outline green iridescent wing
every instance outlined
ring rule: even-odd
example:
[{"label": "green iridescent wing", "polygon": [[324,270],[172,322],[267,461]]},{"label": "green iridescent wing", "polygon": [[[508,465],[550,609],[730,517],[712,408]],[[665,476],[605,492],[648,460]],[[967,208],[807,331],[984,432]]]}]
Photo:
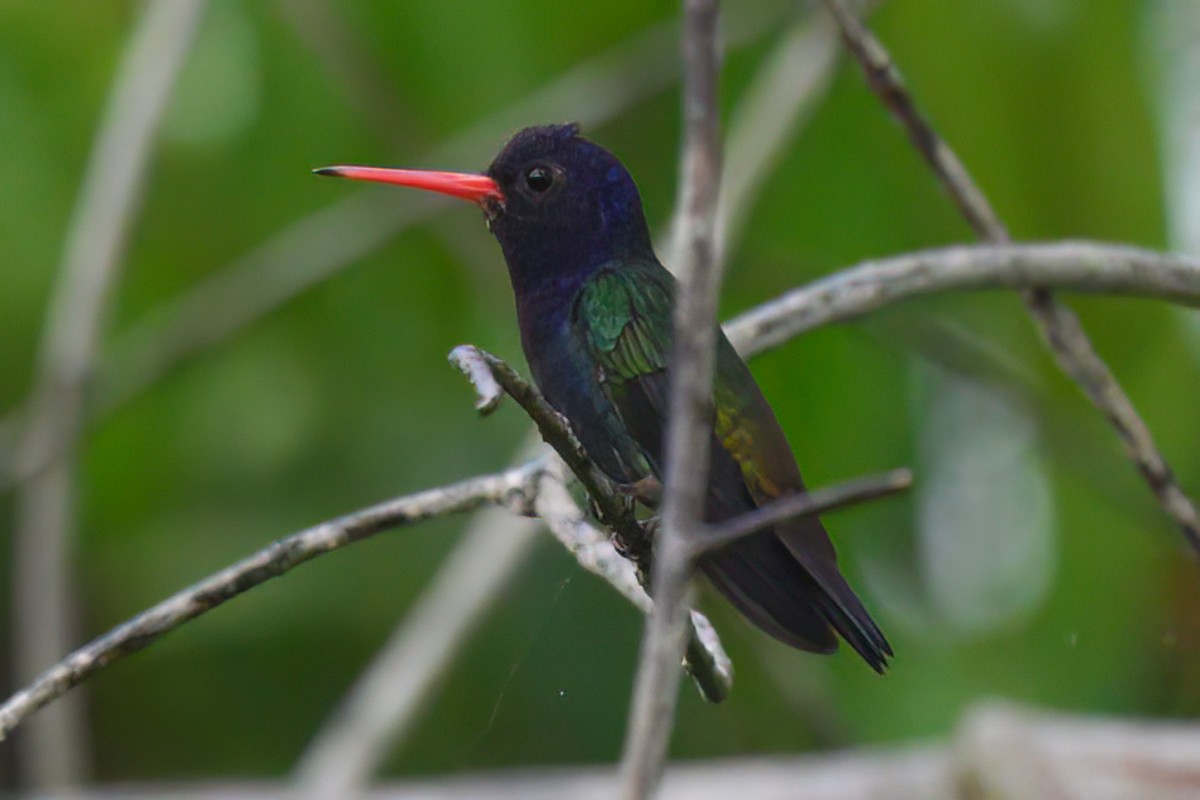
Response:
[{"label": "green iridescent wing", "polygon": [[[718,589],[759,626],[783,641],[810,650],[827,651],[836,647],[831,624],[877,669],[882,667],[890,648],[838,571],[834,551],[819,520],[789,522],[748,538],[707,558],[701,565]],[[618,264],[593,276],[581,292],[574,321],[582,345],[595,365],[599,382],[613,403],[629,434],[661,477],[663,440],[667,415],[667,364],[672,342],[674,278],[655,261]],[[783,494],[803,490],[803,484],[785,436],[747,368],[723,334],[719,335],[714,393],[713,443],[706,514],[710,520],[729,519]]]},{"label": "green iridescent wing", "polygon": [[[599,272],[581,292],[578,315],[589,357],[598,366],[599,378],[630,428],[644,432],[644,437],[635,435],[656,461],[667,413],[667,363],[672,344],[674,278],[659,264],[638,262]],[[740,474],[739,489],[747,490],[756,505],[788,492],[804,488],[791,451],[770,408],[748,369],[723,334],[719,334],[714,391],[714,434],[722,449],[737,462]]]}]

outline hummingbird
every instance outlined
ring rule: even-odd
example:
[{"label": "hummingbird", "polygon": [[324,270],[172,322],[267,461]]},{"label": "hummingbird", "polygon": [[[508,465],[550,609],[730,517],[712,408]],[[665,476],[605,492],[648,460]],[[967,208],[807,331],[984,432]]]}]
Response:
[{"label": "hummingbird", "polygon": [[[532,376],[547,401],[566,418],[590,459],[615,482],[626,487],[663,479],[676,280],[655,255],[637,186],[619,158],[581,135],[577,124],[530,126],[513,135],[483,174],[352,166],[325,167],[315,173],[418,188],[478,203],[506,261],[515,300],[522,345]],[[781,642],[805,651],[831,653],[842,636],[874,670],[882,673],[893,649],[840,572],[833,544],[816,516],[783,521],[702,556],[697,565],[716,589],[752,623]],[[709,475],[704,516],[710,524],[737,517],[786,494],[805,491],[797,463],[780,424],[745,363],[718,328]]]}]

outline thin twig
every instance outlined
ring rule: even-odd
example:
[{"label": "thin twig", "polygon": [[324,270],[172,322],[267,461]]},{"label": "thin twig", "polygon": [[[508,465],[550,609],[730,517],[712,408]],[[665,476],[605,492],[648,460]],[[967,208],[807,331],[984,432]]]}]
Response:
[{"label": "thin twig", "polygon": [[812,516],[883,497],[908,489],[912,483],[912,472],[907,469],[898,469],[881,475],[858,478],[832,486],[786,496],[722,523],[705,526],[699,534],[693,534],[690,544],[694,557],[708,551],[722,547],[761,529],[792,518]]},{"label": "thin twig", "polygon": [[479,349],[471,346],[459,346],[450,352],[448,360],[464,374],[475,389],[477,398],[475,408],[482,415],[488,415],[498,407],[504,396],[504,390],[497,380],[494,371]]},{"label": "thin twig", "polygon": [[[93,145],[66,237],[59,278],[49,308],[39,348],[36,375],[16,456],[24,479],[17,500],[17,517],[13,540],[13,648],[17,678],[24,680],[65,651],[76,636],[71,581],[71,546],[75,525],[75,437],[82,424],[84,397],[106,317],[108,301],[119,274],[132,221],[137,215],[155,133],[177,75],[191,46],[204,5],[199,0],[157,0],[148,5],[124,50]],[[74,703],[62,705],[31,728],[22,763],[30,786],[41,788],[78,783],[86,770],[87,730],[81,708]]]},{"label": "thin twig", "polygon": [[[469,345],[461,345],[451,353],[451,361],[469,376],[478,392],[482,386],[485,413],[495,405],[488,380],[480,374],[485,371],[517,402],[535,423],[544,441],[548,443],[585,488],[600,522],[613,532],[621,553],[635,564],[637,577],[642,580],[649,569],[650,539],[643,524],[636,519],[630,493],[635,487],[619,487],[600,471],[588,457],[565,419],[554,410],[533,385],[526,381],[506,362],[487,352]],[[694,626],[688,634],[688,647],[684,665],[705,698],[711,702],[722,702],[731,688],[732,672],[714,634],[715,650],[705,643],[698,627]],[[621,591],[621,583],[610,580]]]},{"label": "thin twig", "polygon": [[978,237],[986,241],[998,243],[1006,242],[1009,237],[1006,229],[960,159],[918,110],[912,96],[887,52],[856,14],[846,7],[844,0],[825,0],[841,31],[847,48],[862,66],[869,85],[905,128],[914,146],[924,158]]},{"label": "thin twig", "polygon": [[[399,627],[341,703],[331,720],[312,741],[292,774],[302,794],[312,797],[345,797],[363,788],[383,760],[409,733],[451,657],[490,606],[488,600],[511,576],[517,562],[512,548],[527,542],[533,521],[485,507],[472,521],[462,540]],[[578,507],[565,484],[566,466],[558,458],[550,458],[537,476],[533,511],[583,568],[603,578],[645,615],[653,604],[640,582],[634,564],[617,552],[608,534],[595,527]],[[732,665],[707,618],[693,610],[694,643],[689,650],[689,671],[706,698],[717,702],[728,694],[732,681]],[[470,356],[474,383],[490,370],[475,351]]]},{"label": "thin twig", "polygon": [[532,504],[535,481],[545,462],[535,461],[500,473],[486,475],[391,500],[325,523],[281,539],[245,559],[176,594],[85,645],[38,677],[31,685],[12,696],[0,708],[0,740],[13,730],[22,720],[114,660],[146,647],[172,630],[236,596],[311,559],[389,529],[438,516],[476,509],[487,503],[497,503],[526,514]]},{"label": "thin twig", "polygon": [[[1155,495],[1164,511],[1175,520],[1194,549],[1200,551],[1200,517],[1193,502],[1184,494],[1166,460],[1156,446],[1149,429],[1103,359],[1099,356],[1074,312],[1057,301],[1044,286],[1022,290],[1022,297],[1042,336],[1059,365],[1112,424],[1126,452]],[[980,239],[1002,245],[1011,241],[1007,230],[958,157],[920,112],[884,46],[846,6],[843,0],[824,0],[840,26],[846,46],[859,61],[871,87],[907,130],[910,138]]]},{"label": "thin twig", "polygon": [[539,486],[535,509],[538,516],[545,520],[552,534],[587,570],[602,577],[613,586],[643,614],[649,614],[653,603],[639,579],[637,569],[631,561],[620,554],[613,545],[611,537],[593,524],[572,497],[566,482],[566,467],[560,463],[556,471],[552,462],[543,475]]},{"label": "thin twig", "polygon": [[718,12],[716,0],[684,0],[682,43],[684,72],[683,91],[684,135],[676,254],[681,282],[676,304],[665,455],[665,486],[661,529],[655,542],[652,588],[655,604],[645,629],[621,764],[622,797],[638,800],[654,795],[664,769],[676,705],[679,661],[683,653],[691,566],[685,538],[701,524],[708,473],[710,431],[707,426],[711,405],[720,268],[716,260],[715,230],[720,172],[719,111],[717,97],[719,58],[717,38]]},{"label": "thin twig", "polygon": [[[514,399],[534,422],[543,438],[563,460],[584,486],[595,505],[599,519],[614,531],[626,551],[637,556],[644,551],[646,541],[645,531],[635,517],[633,507],[608,477],[601,472],[589,458],[565,419],[545,401],[535,387],[524,379],[508,364],[490,353],[469,345],[461,345],[451,352],[451,361],[469,374],[478,392],[480,384],[474,380],[483,371],[489,372],[506,393]],[[481,395],[480,400],[485,411],[496,402],[487,395]],[[483,380],[485,391],[491,390]]]}]

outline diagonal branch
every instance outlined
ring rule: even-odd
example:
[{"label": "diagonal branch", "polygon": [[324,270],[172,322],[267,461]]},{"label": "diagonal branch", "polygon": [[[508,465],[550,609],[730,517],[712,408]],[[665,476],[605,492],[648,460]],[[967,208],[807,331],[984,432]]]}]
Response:
[{"label": "diagonal branch", "polygon": [[[0,706],[0,739],[33,713],[115,660],[142,649],[170,631],[242,593],[309,560],[385,530],[431,518],[497,504],[519,514],[544,513],[560,538],[573,539],[561,526],[572,524],[563,510],[540,498],[547,480],[563,480],[546,459],[536,459],[521,466],[389,501],[292,535],[156,605],[71,654]],[[530,385],[499,359],[470,347],[456,349],[455,363],[481,359],[504,387],[538,423],[544,434],[571,463],[584,457],[568,427]],[[707,698],[717,702],[727,695],[732,677],[728,659],[703,615],[692,611],[694,630],[686,666]],[[647,602],[629,568],[615,569],[610,558],[597,561],[594,547],[578,544],[570,547],[585,567],[606,579],[643,611]],[[594,493],[603,522],[642,532],[616,490],[584,460],[587,488]],[[619,511],[621,519],[604,516]],[[587,530],[580,542],[588,542]]]},{"label": "diagonal branch", "polygon": [[476,509],[488,503],[498,503],[523,514],[531,507],[535,482],[545,463],[539,460],[499,473],[482,476],[391,500],[322,524],[277,541],[249,557],[176,594],[89,643],[39,676],[33,683],[7,700],[0,708],[0,740],[26,717],[113,661],[146,647],[168,632],[256,586],[314,558],[389,529],[443,515]]},{"label": "diagonal branch", "polygon": [[655,542],[652,585],[655,605],[645,628],[621,763],[621,796],[634,800],[652,797],[661,779],[674,720],[678,675],[676,666],[683,652],[688,590],[692,566],[686,543],[688,534],[702,524],[710,439],[707,422],[711,405],[717,327],[716,311],[722,270],[716,258],[716,222],[721,159],[717,87],[720,59],[717,40],[718,10],[716,0],[684,0],[682,42],[684,72],[683,91],[683,119],[684,133],[675,252],[680,283],[676,301],[665,451],[665,486],[661,529]]},{"label": "diagonal branch", "polygon": [[844,0],[824,0],[839,26],[847,48],[860,64],[870,87],[904,127],[914,146],[924,158],[978,237],[986,241],[1001,243],[1009,239],[1008,232],[960,159],[917,108],[912,96],[882,43],[869,31],[859,17],[848,8]]},{"label": "diagonal branch", "polygon": [[597,514],[601,521],[615,532],[624,549],[636,556],[645,553],[645,532],[633,513],[633,506],[620,493],[614,483],[591,462],[564,418],[545,401],[537,390],[504,361],[487,352],[469,345],[462,345],[451,351],[450,360],[471,379],[480,395],[477,407],[486,412],[498,402],[493,381],[515,400],[535,423],[542,437],[559,455],[584,486],[596,507]]},{"label": "diagonal branch", "polygon": [[833,486],[785,496],[745,514],[720,523],[705,526],[699,535],[694,534],[690,543],[693,557],[724,546],[762,529],[793,518],[812,516],[883,497],[908,489],[912,483],[911,470],[897,469],[885,474],[855,479]]},{"label": "diagonal branch", "polygon": [[[1200,550],[1200,516],[1191,500],[1184,494],[1145,422],[1092,344],[1075,313],[1055,299],[1045,287],[1036,286],[1022,290],[1022,297],[1042,336],[1060,366],[1112,424],[1127,453],[1159,501],[1163,510],[1175,520],[1194,549]],[[1009,233],[959,158],[920,112],[884,46],[846,6],[844,0],[824,0],[840,26],[847,47],[862,66],[870,86],[903,125],[913,143],[980,239],[997,244],[1009,243]]]},{"label": "diagonal branch", "polygon": [[[479,408],[486,413],[496,405],[494,384],[498,383],[534,421],[540,433],[585,488],[600,522],[613,532],[618,551],[633,562],[640,584],[644,582],[650,568],[650,539],[644,525],[636,519],[630,493],[638,487],[618,487],[590,461],[566,420],[547,403],[537,390],[505,362],[491,354],[469,345],[461,345],[451,352],[450,360],[470,378],[480,394]],[[712,702],[721,702],[728,694],[733,679],[727,658],[714,634],[711,643],[704,642],[701,629],[711,627],[698,612],[692,611],[693,619],[700,617],[689,633],[684,665],[705,698]],[[624,581],[598,571],[641,609],[640,593],[622,589]],[[562,526],[561,511],[555,511]],[[548,520],[553,529],[556,522]]]}]

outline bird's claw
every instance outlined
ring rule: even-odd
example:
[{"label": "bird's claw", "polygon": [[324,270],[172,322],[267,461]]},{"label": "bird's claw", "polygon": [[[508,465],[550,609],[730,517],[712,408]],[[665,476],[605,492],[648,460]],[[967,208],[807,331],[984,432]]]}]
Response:
[{"label": "bird's claw", "polygon": [[657,507],[661,502],[663,486],[660,480],[653,476],[648,476],[631,483],[615,484],[616,491],[623,495],[650,507]]}]

